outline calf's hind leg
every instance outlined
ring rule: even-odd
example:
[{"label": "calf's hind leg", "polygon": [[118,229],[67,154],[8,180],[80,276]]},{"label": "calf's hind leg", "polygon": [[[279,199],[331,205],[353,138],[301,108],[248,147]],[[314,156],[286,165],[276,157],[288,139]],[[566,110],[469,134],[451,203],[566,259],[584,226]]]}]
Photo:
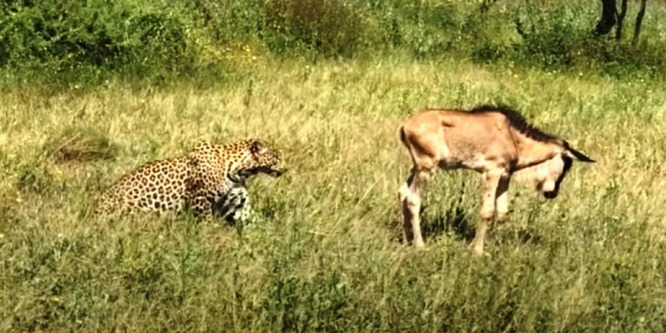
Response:
[{"label": "calf's hind leg", "polygon": [[[503,205],[505,204],[506,196],[506,186],[508,186],[508,175],[504,170],[501,169],[497,170],[491,170],[484,172],[484,188],[483,199],[480,214],[480,218],[474,238],[470,245],[470,249],[474,255],[479,255],[483,254],[484,245],[486,234],[496,212],[496,204],[498,200],[498,194],[500,198],[499,203]],[[503,189],[502,193],[499,193],[499,189]],[[505,210],[504,206],[500,209]]]},{"label": "calf's hind leg", "polygon": [[496,192],[496,218],[497,222],[503,222],[506,220],[509,210],[509,202],[508,191],[510,180],[510,175],[506,174],[501,176]]},{"label": "calf's hind leg", "polygon": [[403,218],[403,233],[405,244],[413,243],[415,247],[420,248],[424,247],[424,242],[422,236],[420,225],[420,210],[422,202],[422,193],[429,177],[430,171],[418,170],[414,169],[403,186],[399,189],[399,196]]}]

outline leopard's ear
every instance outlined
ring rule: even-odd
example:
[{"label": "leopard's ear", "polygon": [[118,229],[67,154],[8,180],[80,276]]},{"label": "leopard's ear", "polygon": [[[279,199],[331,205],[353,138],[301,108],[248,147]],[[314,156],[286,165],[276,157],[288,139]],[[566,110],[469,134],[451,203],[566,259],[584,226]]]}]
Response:
[{"label": "leopard's ear", "polygon": [[250,147],[251,152],[254,154],[259,154],[257,155],[263,154],[268,150],[267,148],[261,141],[257,140],[251,140]]}]

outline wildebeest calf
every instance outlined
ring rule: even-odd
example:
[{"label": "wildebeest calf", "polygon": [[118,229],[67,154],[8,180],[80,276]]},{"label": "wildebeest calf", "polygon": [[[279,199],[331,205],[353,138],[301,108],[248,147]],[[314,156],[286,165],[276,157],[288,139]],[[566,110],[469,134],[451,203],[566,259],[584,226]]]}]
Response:
[{"label": "wildebeest calf", "polygon": [[444,109],[428,109],[420,111],[405,122],[400,131],[401,141],[409,151],[413,162],[413,167],[407,181],[399,190],[399,197],[404,218],[404,240],[418,247],[424,247],[420,226],[420,208],[425,184],[430,175],[438,168],[449,169],[471,169],[483,174],[484,189],[479,222],[474,239],[470,246],[474,255],[483,253],[485,235],[492,218],[496,216],[498,220],[504,219],[508,211],[508,201],[507,190],[513,174],[532,181],[545,197],[551,199],[556,197],[562,182],[574,159],[585,162],[595,161],[574,149],[564,140],[533,127],[516,111],[504,106],[492,106],[484,105],[468,111]]}]

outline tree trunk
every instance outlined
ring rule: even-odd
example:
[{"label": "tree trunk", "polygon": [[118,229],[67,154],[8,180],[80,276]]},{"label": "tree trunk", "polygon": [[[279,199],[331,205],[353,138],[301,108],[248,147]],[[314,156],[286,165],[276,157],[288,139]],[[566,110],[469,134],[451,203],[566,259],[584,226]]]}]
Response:
[{"label": "tree trunk", "polygon": [[632,43],[633,44],[635,45],[638,41],[639,36],[640,34],[642,22],[645,13],[646,7],[646,0],[641,0],[641,6],[638,14],[637,15]]},{"label": "tree trunk", "polygon": [[480,10],[481,14],[485,14],[496,1],[497,3],[497,0],[483,0],[481,6],[480,5]]},{"label": "tree trunk", "polygon": [[626,13],[627,9],[627,0],[622,0],[620,12],[617,13],[616,34],[615,38],[619,41],[622,37],[623,23]]},{"label": "tree trunk", "polygon": [[616,16],[617,12],[616,5],[616,0],[601,0],[602,4],[602,15],[594,30],[594,34],[598,36],[603,35],[609,33],[616,22]]}]

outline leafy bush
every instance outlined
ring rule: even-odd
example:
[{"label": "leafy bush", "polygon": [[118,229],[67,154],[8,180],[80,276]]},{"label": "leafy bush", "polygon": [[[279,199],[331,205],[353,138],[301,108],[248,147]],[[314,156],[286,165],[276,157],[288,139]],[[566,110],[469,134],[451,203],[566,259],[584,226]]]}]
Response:
[{"label": "leafy bush", "polygon": [[101,6],[93,2],[90,7],[79,1],[64,1],[46,0],[38,3],[33,3],[29,1],[16,1],[5,5],[2,14],[2,27],[0,31],[0,39],[3,51],[0,58],[0,65],[9,64],[13,65],[29,62],[35,62],[56,61],[60,62],[59,67],[84,62],[99,65],[118,57],[124,52],[121,43],[114,42],[120,38],[118,29],[112,25],[124,20],[125,13],[116,11],[113,5]]},{"label": "leafy bush", "polygon": [[513,19],[516,32],[520,39],[508,45],[486,39],[476,44],[471,58],[480,62],[490,63],[502,60],[509,60],[515,63],[551,69],[586,68],[596,68],[607,74],[620,75],[635,73],[646,73],[650,75],[666,70],[666,53],[663,49],[646,44],[637,46],[624,42],[602,37],[594,37],[591,33],[592,22],[596,20],[596,12],[592,12],[591,8],[573,5],[565,7],[561,6],[551,8],[530,6],[528,1],[526,6],[518,8]]},{"label": "leafy bush", "polygon": [[186,0],[186,6],[192,13],[199,26],[205,29],[204,33],[208,33],[212,39],[222,44],[227,44],[240,41],[245,41],[256,38],[261,31],[263,0]]},{"label": "leafy bush", "polygon": [[376,1],[368,1],[367,5],[375,15],[381,27],[378,33],[382,34],[384,44],[405,50],[417,57],[437,56],[452,50],[461,39],[465,33],[467,21],[474,19],[474,14],[469,11],[471,7],[461,4],[445,2],[407,1],[392,0],[380,2]]},{"label": "leafy bush", "polygon": [[242,58],[252,59],[256,52],[269,52],[283,56],[322,55],[328,57],[390,56],[397,53],[418,59],[449,57],[485,63],[508,63],[554,69],[586,68],[616,75],[638,72],[653,75],[666,72],[666,42],[653,22],[660,8],[647,12],[644,36],[652,38],[652,42],[635,45],[605,37],[595,39],[590,31],[598,17],[598,8],[588,3],[554,2],[470,2],[448,1],[363,0],[176,0],[169,2],[158,0],[61,0],[9,0],[3,2],[0,18],[0,63],[5,79],[2,84],[14,80],[21,82],[33,79],[63,83],[99,83],[114,75],[153,83],[176,77],[217,78],[237,64],[228,51],[241,50]]},{"label": "leafy bush", "polygon": [[267,43],[270,49],[275,51],[280,52],[304,46],[326,55],[338,55],[349,56],[353,54],[355,50],[362,46],[363,38],[365,34],[364,18],[360,8],[350,1],[344,0],[332,0],[328,1],[312,0],[275,0],[265,2],[263,7],[265,18],[265,27],[269,33]]},{"label": "leafy bush", "polygon": [[164,13],[144,10],[127,2],[96,0],[85,1],[69,0],[45,0],[40,2],[24,1],[14,1],[4,5],[0,19],[3,23],[0,28],[0,66],[38,69],[45,74],[58,74],[66,72],[84,71],[86,67],[95,69],[98,75],[104,75],[105,70],[126,71],[138,76],[157,70],[168,72],[180,72],[191,66],[193,59],[186,25],[182,18]]}]

